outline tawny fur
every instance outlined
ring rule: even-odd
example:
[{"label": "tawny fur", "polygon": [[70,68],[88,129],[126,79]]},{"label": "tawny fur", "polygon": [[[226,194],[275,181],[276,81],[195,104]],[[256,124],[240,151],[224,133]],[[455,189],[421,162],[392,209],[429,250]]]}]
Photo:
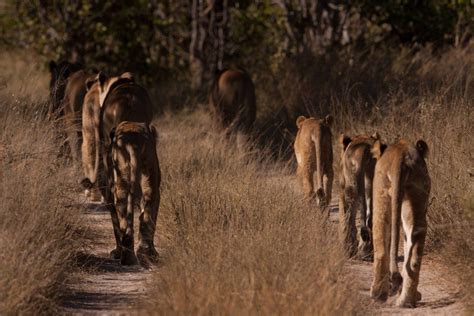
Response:
[{"label": "tawny fur", "polygon": [[[294,145],[295,153],[298,165],[297,170],[297,177],[302,185],[303,191],[307,198],[317,198],[318,204],[322,207],[328,206],[331,201],[331,195],[333,179],[333,163],[332,140],[332,135],[330,127],[332,123],[332,117],[329,115],[322,119],[317,119],[313,117],[307,118],[303,116],[298,117],[297,122],[298,131]],[[316,193],[314,190],[314,175],[316,172]]]},{"label": "tawny fur", "polygon": [[49,113],[51,117],[61,118],[63,123],[68,145],[70,150],[72,160],[74,164],[80,163],[80,154],[82,139],[81,125],[82,121],[82,109],[84,97],[86,93],[86,88],[85,83],[90,74],[84,70],[82,65],[73,63],[63,62],[58,65],[51,61],[50,66],[51,77],[50,88],[52,106]]},{"label": "tawny fur", "polygon": [[[86,83],[88,91],[84,98],[82,110],[82,133],[83,139],[81,149],[84,174],[86,178],[91,179],[95,178],[95,170],[94,168],[96,160],[99,154],[97,150],[97,141],[100,141],[99,131],[100,119],[99,97],[98,84],[93,84],[95,81],[95,77],[89,77]],[[101,194],[97,186],[86,190],[86,196],[92,200],[98,200],[101,198]]]},{"label": "tawny fur", "polygon": [[[380,140],[380,136],[376,133],[371,136],[367,135],[359,135],[352,137],[345,135],[340,135],[339,142],[342,148],[341,157],[341,171],[340,180],[341,190],[339,202],[340,203],[339,210],[341,236],[344,241],[345,250],[349,257],[353,257],[357,254],[360,259],[369,259],[372,254],[371,229],[372,231],[372,185],[376,160],[373,156],[373,147],[377,140]],[[360,212],[360,230],[358,235],[359,243],[357,239],[356,220],[357,212]]]},{"label": "tawny fur", "polygon": [[[425,160],[428,148],[425,142],[420,140],[414,145],[406,140],[401,140],[396,144],[389,146],[378,160],[376,165],[373,186],[374,209],[373,216],[374,272],[374,277],[371,289],[371,297],[380,300],[385,300],[389,294],[394,294],[398,292],[401,285],[401,292],[397,300],[397,305],[404,307],[415,307],[417,301],[421,299],[421,294],[417,291],[424,245],[427,228],[426,215],[431,184]],[[397,260],[400,230],[400,222],[401,222],[405,237],[403,271],[400,276],[397,264]]]},{"label": "tawny fur", "polygon": [[[113,204],[113,198],[110,191],[111,185],[111,163],[108,158],[107,152],[111,142],[109,137],[111,130],[123,121],[140,122],[150,125],[153,115],[153,106],[146,90],[135,82],[128,72],[118,77],[107,78],[100,72],[95,79],[87,81],[88,92],[85,97],[85,107],[93,110],[83,113],[91,116],[84,116],[83,121],[91,122],[92,128],[85,129],[83,151],[88,158],[83,161],[85,171],[91,175],[82,180],[83,186],[87,189],[99,188],[111,215],[117,247],[111,252],[115,258],[120,257],[121,246],[119,222]],[[90,159],[92,152],[94,157]]]},{"label": "tawny fur", "polygon": [[209,99],[209,104],[211,113],[214,118],[217,125],[221,128],[226,129],[230,132],[239,131],[248,132],[255,120],[256,116],[256,112],[255,89],[252,81],[250,77],[245,71],[237,69],[225,70],[218,74],[211,88]]},{"label": "tawny fur", "polygon": [[146,124],[123,121],[111,133],[112,142],[109,153],[113,171],[111,180],[112,186],[113,200],[119,223],[121,247],[121,264],[133,264],[137,262],[134,250],[134,231],[133,220],[134,206],[140,204],[142,208],[139,220],[139,243],[137,253],[138,258],[143,265],[147,265],[151,261],[156,261],[158,254],[154,245],[154,237],[160,199],[160,193],[159,189],[161,178],[159,163],[156,151],[156,131],[153,126],[149,128]]}]

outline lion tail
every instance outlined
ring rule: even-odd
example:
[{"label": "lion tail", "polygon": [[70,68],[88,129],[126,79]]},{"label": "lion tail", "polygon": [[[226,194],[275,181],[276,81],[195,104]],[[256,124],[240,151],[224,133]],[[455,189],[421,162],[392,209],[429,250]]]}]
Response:
[{"label": "lion tail", "polygon": [[[397,260],[399,241],[400,230],[401,214],[402,201],[403,197],[402,182],[405,176],[405,170],[406,168],[403,157],[400,157],[399,161],[393,165],[394,171],[392,174],[391,211],[391,231],[390,254],[390,271],[398,274]],[[402,278],[398,275],[392,275],[392,279],[395,278]],[[397,280],[392,280],[393,284],[397,282]]]},{"label": "lion tail", "polygon": [[129,164],[130,170],[129,187],[129,191],[127,199],[127,218],[133,218],[133,211],[134,201],[136,194],[136,190],[140,180],[140,171],[141,169],[140,160],[138,156],[139,152],[132,144],[128,144],[125,146],[130,158]]},{"label": "lion tail", "polygon": [[312,140],[315,146],[316,160],[317,185],[317,188],[316,195],[320,203],[325,201],[326,197],[323,188],[323,174],[322,165],[323,161],[322,152],[322,138],[315,135],[312,135]]}]

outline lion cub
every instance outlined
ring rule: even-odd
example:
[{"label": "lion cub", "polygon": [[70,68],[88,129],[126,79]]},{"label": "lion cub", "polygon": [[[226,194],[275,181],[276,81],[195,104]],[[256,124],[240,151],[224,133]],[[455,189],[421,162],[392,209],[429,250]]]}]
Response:
[{"label": "lion cub", "polygon": [[[294,145],[295,153],[298,165],[297,170],[297,177],[302,183],[304,193],[308,198],[312,198],[316,197],[319,206],[324,207],[328,206],[331,201],[331,194],[333,178],[333,159],[331,126],[334,119],[329,115],[322,119],[317,119],[313,117],[307,118],[303,116],[298,117],[296,121],[298,131]],[[313,178],[315,171],[317,179],[317,189],[314,193],[314,182]]]},{"label": "lion cub", "polygon": [[123,121],[110,133],[111,143],[109,150],[109,155],[112,166],[112,190],[115,209],[118,216],[120,231],[121,251],[120,256],[122,264],[128,265],[138,263],[134,251],[134,228],[133,224],[134,214],[134,206],[140,202],[142,210],[139,218],[140,222],[139,231],[139,243],[137,253],[138,258],[143,265],[147,266],[149,262],[157,259],[158,254],[154,245],[154,236],[160,200],[160,188],[161,174],[156,149],[156,143],[157,133],[154,127],[143,123]]},{"label": "lion cub", "polygon": [[[414,146],[406,140],[401,140],[396,144],[389,146],[378,160],[376,165],[373,186],[374,209],[373,214],[374,273],[374,277],[371,289],[371,296],[376,299],[386,300],[391,282],[392,288],[391,294],[397,292],[401,284],[402,289],[397,301],[397,306],[408,307],[415,307],[417,301],[422,299],[417,289],[425,239],[427,229],[426,214],[431,184],[425,160],[428,150],[427,144],[422,140],[418,140]],[[403,270],[401,276],[398,270],[397,262],[400,228],[401,221],[405,237]]]},{"label": "lion cub", "polygon": [[[360,227],[358,256],[362,259],[366,259],[370,258],[372,251],[371,233],[372,225],[372,185],[376,160],[373,156],[374,148],[374,144],[381,139],[377,132],[371,136],[365,135],[359,135],[351,137],[343,134],[340,136],[339,141],[342,146],[341,168],[342,172],[340,178],[341,191],[339,202],[340,203],[339,212],[341,231],[347,253],[351,257],[355,256],[357,251],[356,226],[356,215],[358,210],[360,213]],[[380,149],[383,151],[386,146],[382,145]]]}]

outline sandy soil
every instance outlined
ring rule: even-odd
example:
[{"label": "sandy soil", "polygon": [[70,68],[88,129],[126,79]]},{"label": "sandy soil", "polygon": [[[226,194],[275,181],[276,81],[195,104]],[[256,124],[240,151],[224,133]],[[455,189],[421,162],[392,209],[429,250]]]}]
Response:
[{"label": "sandy soil", "polygon": [[[139,300],[144,298],[146,285],[145,284],[151,272],[138,266],[128,267],[121,266],[118,261],[109,259],[109,252],[114,246],[112,227],[109,213],[100,204],[88,204],[83,214],[97,235],[89,250],[80,259],[82,269],[73,276],[73,281],[68,285],[68,289],[64,298],[64,314],[81,314],[120,315],[139,314],[136,304]],[[416,309],[402,309],[394,306],[395,297],[391,297],[386,303],[373,303],[369,296],[369,291],[372,278],[372,263],[363,261],[353,260],[348,261],[347,266],[358,284],[368,310],[368,314],[393,315],[462,315],[466,313],[461,302],[460,289],[456,286],[456,282],[446,273],[442,265],[427,253],[422,264],[421,278],[419,290],[424,296]],[[330,221],[337,225],[338,196],[335,191],[331,207]],[[274,175],[270,177],[269,181],[282,180],[281,176]],[[285,181],[294,181],[294,177],[285,179]],[[295,191],[299,191],[295,183]],[[139,221],[135,220],[135,224]]]},{"label": "sandy soil", "polygon": [[[109,212],[101,204],[88,204],[83,214],[96,235],[88,251],[80,256],[79,263],[81,270],[74,275],[64,298],[64,314],[85,315],[93,314],[108,315],[125,315],[137,313],[136,302],[144,297],[146,287],[145,283],[151,272],[138,266],[122,266],[118,260],[110,259],[109,253],[113,248],[115,244]],[[138,222],[138,217],[136,213],[135,226]]]},{"label": "sandy soil", "polygon": [[[421,271],[420,282],[418,289],[422,295],[422,299],[414,309],[400,308],[395,305],[396,296],[390,297],[386,303],[374,303],[370,297],[370,286],[372,281],[373,273],[372,262],[357,260],[349,260],[347,266],[356,281],[359,285],[360,292],[367,302],[369,313],[379,315],[463,315],[467,314],[461,302],[460,288],[456,285],[456,281],[444,270],[447,270],[428,253],[423,258]],[[330,221],[337,225],[339,224],[338,217],[338,193],[332,199],[331,206]],[[403,257],[399,257],[399,268],[401,268]],[[403,253],[403,247],[399,251],[399,255]]]}]

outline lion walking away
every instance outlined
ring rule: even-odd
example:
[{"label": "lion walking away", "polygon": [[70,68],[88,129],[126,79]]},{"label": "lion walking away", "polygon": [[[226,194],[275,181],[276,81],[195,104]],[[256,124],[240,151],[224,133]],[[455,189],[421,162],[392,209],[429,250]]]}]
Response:
[{"label": "lion walking away", "polygon": [[106,205],[110,212],[116,240],[116,247],[110,254],[115,258],[119,258],[122,245],[120,228],[111,193],[111,178],[112,168],[107,153],[111,145],[110,132],[121,122],[126,121],[150,124],[153,116],[153,106],[146,89],[136,83],[131,73],[126,72],[116,77],[106,77],[103,73],[99,73],[96,77],[86,82],[88,90],[84,100],[84,108],[83,127],[88,122],[88,128],[84,128],[83,157],[83,164],[86,177],[81,182],[85,189],[91,191],[98,188],[105,201]]},{"label": "lion walking away", "polygon": [[[342,146],[340,183],[341,189],[339,204],[340,231],[345,245],[345,250],[349,257],[353,257],[357,254],[360,259],[369,259],[372,254],[372,214],[373,210],[372,189],[374,173],[376,161],[374,155],[380,156],[380,153],[376,152],[374,145],[381,139],[377,132],[370,136],[366,135],[349,136],[342,134],[338,140]],[[359,242],[357,242],[356,215],[360,211],[360,223]],[[384,150],[386,146],[377,144],[377,149]]]},{"label": "lion walking away", "polygon": [[254,85],[249,75],[244,70],[236,69],[229,69],[220,72],[216,77],[210,91],[209,104],[211,113],[215,120],[216,125],[220,128],[225,129],[230,133],[240,131],[245,133],[249,132],[256,118],[256,111],[255,90]]},{"label": "lion walking away", "polygon": [[115,208],[119,221],[121,249],[121,263],[126,265],[135,264],[137,260],[134,250],[134,205],[140,203],[142,208],[139,219],[139,242],[137,252],[137,256],[141,264],[145,266],[157,259],[158,255],[154,245],[154,237],[160,199],[160,188],[161,174],[156,149],[156,141],[157,133],[154,127],[143,123],[123,121],[110,134],[111,144],[109,153],[113,171],[112,176],[112,191]]},{"label": "lion walking away", "polygon": [[[323,207],[328,206],[331,200],[332,185],[334,176],[333,169],[332,134],[330,129],[333,120],[332,116],[329,115],[322,119],[317,119],[313,117],[307,118],[303,116],[298,117],[296,123],[298,131],[294,145],[294,148],[298,166],[297,169],[297,177],[302,185],[304,193],[307,198],[317,198],[318,206]],[[314,193],[314,176],[315,172],[317,179],[317,189]]]},{"label": "lion walking away", "polygon": [[[371,297],[380,300],[386,300],[390,290],[391,294],[398,293],[401,285],[401,291],[396,304],[402,307],[415,307],[417,301],[421,300],[421,295],[417,290],[427,228],[426,215],[431,184],[425,160],[428,150],[427,144],[422,140],[418,140],[415,145],[405,140],[401,140],[396,144],[389,146],[378,160],[376,165],[373,186],[374,211],[373,216],[374,272],[374,277],[371,289]],[[400,221],[405,235],[403,271],[400,275],[397,264],[400,229]]]}]

